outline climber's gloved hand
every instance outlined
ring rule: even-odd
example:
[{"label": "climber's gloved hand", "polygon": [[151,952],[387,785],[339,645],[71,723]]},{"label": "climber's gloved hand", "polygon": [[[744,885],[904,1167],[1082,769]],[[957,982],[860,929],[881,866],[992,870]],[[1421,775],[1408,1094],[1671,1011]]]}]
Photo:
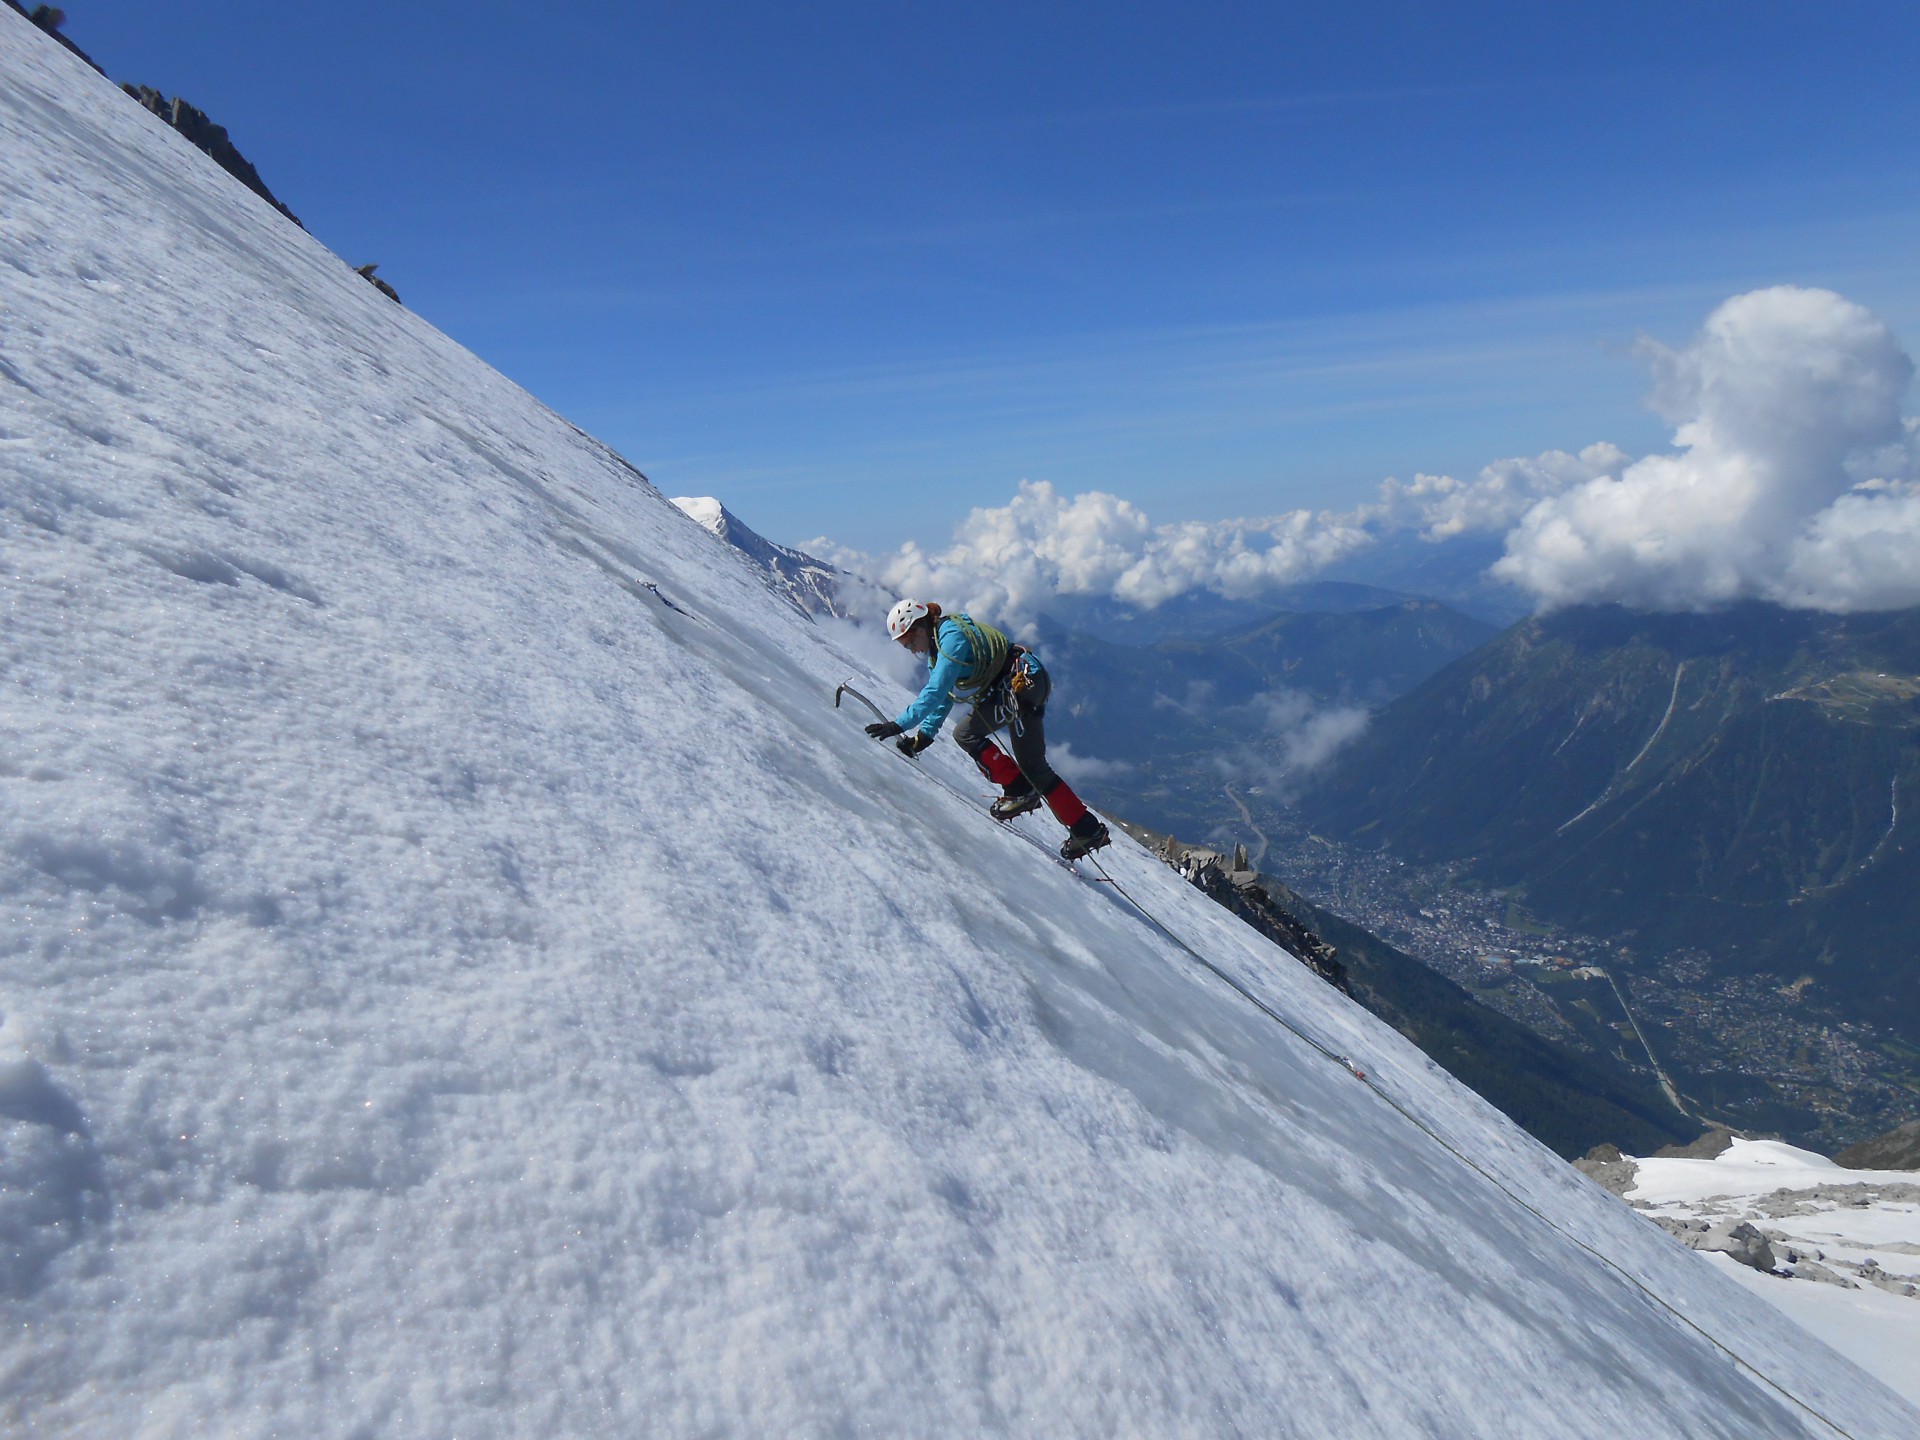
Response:
[{"label": "climber's gloved hand", "polygon": [[903,727],[892,721],[884,721],[868,724],[865,728],[866,733],[871,737],[877,740],[882,740],[903,734]]},{"label": "climber's gloved hand", "polygon": [[917,730],[896,741],[896,747],[901,753],[909,758],[913,758],[933,743],[933,737]]}]

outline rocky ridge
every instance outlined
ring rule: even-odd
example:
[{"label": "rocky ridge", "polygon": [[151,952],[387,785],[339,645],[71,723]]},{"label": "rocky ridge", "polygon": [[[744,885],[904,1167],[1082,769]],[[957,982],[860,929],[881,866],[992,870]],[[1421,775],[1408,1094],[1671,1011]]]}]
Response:
[{"label": "rocky ridge", "polygon": [[1848,1169],[1871,1169],[1920,1170],[1920,1119],[1914,1119],[1896,1127],[1885,1134],[1866,1140],[1840,1151],[1834,1158],[1837,1164]]}]

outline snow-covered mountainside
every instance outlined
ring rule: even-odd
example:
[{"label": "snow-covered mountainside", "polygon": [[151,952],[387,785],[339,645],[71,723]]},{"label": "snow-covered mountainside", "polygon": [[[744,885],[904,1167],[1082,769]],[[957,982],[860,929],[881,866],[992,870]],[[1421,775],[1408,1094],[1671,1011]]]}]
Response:
[{"label": "snow-covered mountainside", "polygon": [[[1626,1161],[1633,1169],[1623,1192],[1628,1201],[1706,1252],[1734,1277],[1920,1405],[1920,1210],[1920,1172],[1848,1170],[1815,1153],[1780,1143],[1733,1138],[1723,1152],[1710,1158],[1653,1157]],[[1727,1238],[1744,1225],[1765,1242],[1764,1265],[1730,1259]]]},{"label": "snow-covered mountainside", "polygon": [[[1077,877],[987,820],[953,746],[910,765],[828,701],[855,662],[625,464],[375,289],[16,15],[0,11],[0,1334],[0,1431],[72,1436],[1145,1435],[1724,1436],[1914,1435],[1920,1414],[1589,1183],[1129,841],[1106,853],[1113,877],[1273,1014],[1196,965],[1109,886]],[[1299,1037],[1357,1060],[1364,1081]]]},{"label": "snow-covered mountainside", "polygon": [[690,518],[738,550],[764,570],[769,584],[809,616],[830,615],[841,619],[874,618],[892,601],[874,586],[804,552],[768,541],[743,523],[713,497],[676,497],[671,502]]}]

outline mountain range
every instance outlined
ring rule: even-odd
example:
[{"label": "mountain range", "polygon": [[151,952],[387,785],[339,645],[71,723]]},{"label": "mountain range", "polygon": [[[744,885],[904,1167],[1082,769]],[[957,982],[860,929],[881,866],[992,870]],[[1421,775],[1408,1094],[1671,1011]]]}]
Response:
[{"label": "mountain range", "polygon": [[1296,729],[1309,710],[1331,706],[1363,708],[1385,702],[1484,641],[1495,628],[1430,600],[1404,599],[1382,606],[1318,612],[1272,613],[1208,638],[1170,638],[1151,644],[1121,644],[1042,620],[1036,642],[1055,681],[1062,708],[1073,717],[1073,745],[1082,753],[1142,766],[1149,774],[1188,764],[1197,751],[1215,755],[1230,746],[1257,744],[1275,732]]},{"label": "mountain range", "polygon": [[748,558],[764,573],[771,587],[804,615],[871,620],[876,606],[865,602],[871,589],[854,577],[802,551],[772,542],[745,525],[719,501],[711,497],[677,497],[672,502],[682,513]]},{"label": "mountain range", "polygon": [[1300,809],[1325,833],[1422,862],[1453,862],[1484,883],[1516,888],[1535,912],[1586,932],[1626,936],[1645,949],[1699,948],[1719,970],[1768,971],[1920,1040],[1920,846],[1911,830],[1920,787],[1920,610],[1841,616],[1750,603],[1716,614],[1644,615],[1609,606],[1570,609],[1520,624],[1391,703],[1302,795]]},{"label": "mountain range", "polygon": [[1111,596],[1079,593],[1054,595],[1047,602],[1040,618],[1043,627],[1135,647],[1171,642],[1203,642],[1253,628],[1268,619],[1287,613],[1339,614],[1386,608],[1425,597],[1377,585],[1345,581],[1313,581],[1267,589],[1254,598],[1230,598],[1205,589],[1183,592],[1152,606],[1122,601]]}]

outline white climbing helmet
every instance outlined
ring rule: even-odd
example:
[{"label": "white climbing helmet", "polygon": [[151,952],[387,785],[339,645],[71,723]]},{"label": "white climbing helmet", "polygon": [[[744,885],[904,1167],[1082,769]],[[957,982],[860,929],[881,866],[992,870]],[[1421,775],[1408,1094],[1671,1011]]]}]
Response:
[{"label": "white climbing helmet", "polygon": [[901,640],[916,622],[930,613],[931,606],[913,599],[902,599],[892,607],[887,617],[887,628],[890,636],[897,641]]}]

